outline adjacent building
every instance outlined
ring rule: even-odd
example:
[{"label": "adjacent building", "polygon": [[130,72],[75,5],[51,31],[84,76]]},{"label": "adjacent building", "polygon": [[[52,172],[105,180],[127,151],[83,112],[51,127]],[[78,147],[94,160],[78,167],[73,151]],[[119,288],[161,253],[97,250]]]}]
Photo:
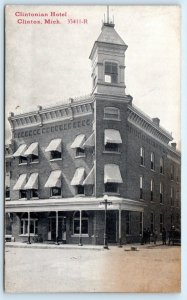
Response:
[{"label": "adjacent building", "polygon": [[10,194],[5,203],[5,212],[12,215],[12,235],[16,241],[53,241],[66,243],[93,244],[103,244],[105,225],[105,212],[107,207],[106,232],[108,242],[121,244],[131,242],[140,241],[143,229],[149,227],[152,232],[156,229],[161,234],[163,226],[168,231],[172,225],[180,228],[180,152],[176,150],[176,143],[170,143],[173,139],[170,133],[160,126],[160,120],[156,117],[152,119],[139,109],[133,105],[133,97],[125,93],[125,53],[128,47],[115,30],[113,22],[103,23],[101,33],[94,44],[89,57],[92,64],[92,76],[93,88],[90,95],[75,99],[69,99],[66,104],[44,108],[40,106],[38,110],[23,114],[16,115],[12,112],[9,118],[12,131],[12,138],[11,147],[13,151],[11,158]]}]

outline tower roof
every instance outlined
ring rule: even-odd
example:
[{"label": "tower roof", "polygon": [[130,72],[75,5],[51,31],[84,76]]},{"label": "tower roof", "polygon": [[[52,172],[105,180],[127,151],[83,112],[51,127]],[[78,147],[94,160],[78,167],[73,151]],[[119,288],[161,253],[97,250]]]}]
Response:
[{"label": "tower roof", "polygon": [[97,40],[99,42],[110,43],[112,44],[125,45],[125,43],[119,35],[114,28],[114,24],[110,23],[104,23],[102,27],[102,30]]},{"label": "tower roof", "polygon": [[95,48],[98,43],[103,43],[116,45],[123,46],[126,50],[127,46],[120,36],[119,35],[114,28],[114,24],[112,23],[103,23],[103,25],[101,31],[101,32],[98,38],[95,42],[93,47],[89,58],[91,58],[93,54],[93,52]]}]

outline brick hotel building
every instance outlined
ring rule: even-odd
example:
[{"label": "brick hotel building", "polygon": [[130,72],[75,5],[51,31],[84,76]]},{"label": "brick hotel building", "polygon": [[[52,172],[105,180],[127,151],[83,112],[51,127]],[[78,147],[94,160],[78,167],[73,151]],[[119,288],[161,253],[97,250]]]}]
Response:
[{"label": "brick hotel building", "polygon": [[92,74],[93,88],[90,95],[78,99],[69,99],[66,104],[44,108],[40,106],[38,110],[23,114],[16,115],[12,112],[9,118],[12,131],[12,138],[11,145],[12,155],[7,156],[10,169],[10,189],[6,195],[5,208],[6,220],[11,220],[11,235],[18,241],[34,241],[38,240],[49,241],[59,241],[65,243],[103,244],[105,207],[100,203],[107,199],[112,204],[107,206],[107,213],[106,232],[109,243],[125,243],[139,241],[144,227],[149,227],[152,232],[156,228],[160,234],[164,226],[168,231],[172,224],[180,228],[180,153],[176,149],[176,144],[171,142],[173,138],[170,133],[160,126],[160,120],[156,117],[152,119],[139,109],[133,105],[133,98],[125,93],[125,53],[127,46],[114,28],[114,23],[103,23],[101,33],[95,42],[91,51],[90,58],[92,65]]}]

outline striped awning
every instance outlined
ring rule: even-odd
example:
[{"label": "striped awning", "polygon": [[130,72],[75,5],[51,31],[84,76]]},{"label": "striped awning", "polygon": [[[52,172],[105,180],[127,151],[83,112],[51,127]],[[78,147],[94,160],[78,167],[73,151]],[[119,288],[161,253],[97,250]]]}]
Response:
[{"label": "striped awning", "polygon": [[72,149],[79,148],[83,148],[83,145],[85,141],[85,135],[83,134],[81,134],[77,136],[76,137],[74,141],[71,146]]},{"label": "striped awning", "polygon": [[21,144],[13,155],[13,157],[25,156],[24,155],[24,153],[27,147],[27,145],[26,144],[22,144],[22,146]]},{"label": "striped awning", "polygon": [[63,140],[59,139],[55,139],[51,140],[51,141],[45,150],[45,152],[47,152],[56,151],[61,152],[61,141]]},{"label": "striped awning", "polygon": [[25,190],[34,189],[38,189],[38,173],[32,173],[29,178],[27,183],[26,184],[24,188]]},{"label": "striped awning", "polygon": [[13,188],[13,190],[20,190],[24,189],[26,182],[27,174],[21,174],[18,179],[16,183]]},{"label": "striped awning", "polygon": [[119,131],[114,129],[105,129],[104,134],[104,140],[105,146],[108,142],[109,143],[121,144],[122,142],[121,136]]},{"label": "striped awning", "polygon": [[61,173],[63,173],[59,170],[56,170],[51,172],[47,181],[45,185],[45,187],[50,187],[48,188],[57,187],[61,187]]},{"label": "striped awning", "polygon": [[24,156],[34,155],[38,156],[38,142],[35,142],[31,144],[26,151],[25,150]]},{"label": "striped awning", "polygon": [[83,185],[94,185],[95,181],[95,168],[93,167],[84,181],[83,180]]},{"label": "striped awning", "polygon": [[74,176],[71,182],[71,185],[75,186],[78,185],[83,185],[83,183],[85,176],[85,169],[82,167],[80,167],[76,169]]},{"label": "striped awning", "polygon": [[114,164],[106,164],[104,167],[104,183],[123,183],[122,176],[121,178],[121,173],[118,165]]}]

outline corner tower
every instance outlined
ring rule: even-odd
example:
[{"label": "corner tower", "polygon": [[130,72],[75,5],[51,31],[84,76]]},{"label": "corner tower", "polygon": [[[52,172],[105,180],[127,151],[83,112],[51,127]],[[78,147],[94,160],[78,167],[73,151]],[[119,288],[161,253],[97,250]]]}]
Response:
[{"label": "corner tower", "polygon": [[113,95],[120,96],[125,96],[125,77],[124,73],[125,69],[125,52],[128,47],[118,34],[114,28],[115,26],[113,22],[109,22],[109,17],[108,21],[102,25],[101,33],[98,38],[95,42],[90,55],[90,59],[92,63],[92,80],[93,84],[92,93]]}]

